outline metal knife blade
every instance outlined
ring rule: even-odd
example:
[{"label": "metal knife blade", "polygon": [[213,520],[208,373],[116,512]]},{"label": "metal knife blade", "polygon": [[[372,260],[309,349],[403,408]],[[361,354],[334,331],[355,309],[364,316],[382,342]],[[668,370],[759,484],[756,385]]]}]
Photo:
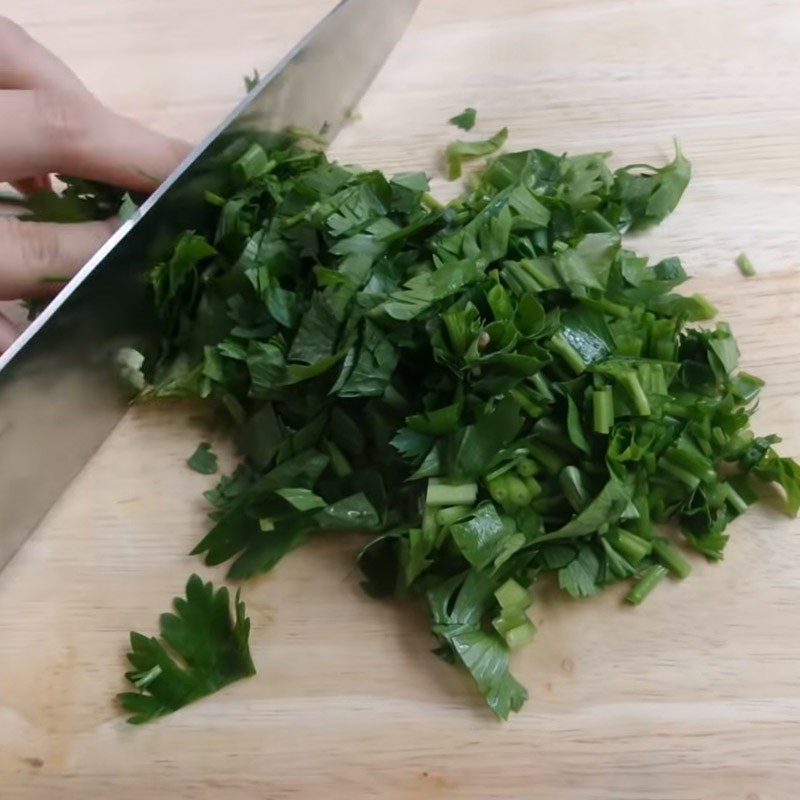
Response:
[{"label": "metal knife blade", "polygon": [[146,270],[158,250],[197,220],[203,190],[213,179],[215,168],[231,139],[250,132],[277,132],[291,125],[324,132],[329,142],[363,95],[405,29],[420,0],[343,0],[259,83],[216,130],[208,136],[142,207],[135,218],[122,226],[0,360],[0,571],[120,420],[128,405],[113,363],[121,347],[147,348],[156,336],[156,327],[146,288]]}]

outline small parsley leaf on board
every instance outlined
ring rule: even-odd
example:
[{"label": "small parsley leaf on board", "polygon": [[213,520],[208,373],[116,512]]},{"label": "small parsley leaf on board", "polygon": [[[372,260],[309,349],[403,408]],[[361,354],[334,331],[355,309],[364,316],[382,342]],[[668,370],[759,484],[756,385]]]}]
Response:
[{"label": "small parsley leaf on board", "polygon": [[207,475],[215,474],[218,470],[217,456],[212,452],[210,443],[202,442],[187,460],[187,466],[196,472]]},{"label": "small parsley leaf on board", "polygon": [[132,666],[125,678],[140,691],[123,693],[118,696],[120,704],[131,715],[128,721],[134,724],[142,724],[169,713],[210,694],[237,680],[254,675],[255,670],[249,651],[250,621],[237,591],[232,617],[228,590],[224,587],[216,590],[211,583],[204,583],[196,574],[187,582],[185,598],[174,598],[174,613],[162,614],[159,623],[161,638],[149,637],[133,632],[130,637],[131,649],[127,657]]},{"label": "small parsley leaf on board", "polygon": [[449,120],[450,123],[465,131],[469,131],[475,126],[477,114],[476,109],[469,107],[462,112],[456,115]]}]

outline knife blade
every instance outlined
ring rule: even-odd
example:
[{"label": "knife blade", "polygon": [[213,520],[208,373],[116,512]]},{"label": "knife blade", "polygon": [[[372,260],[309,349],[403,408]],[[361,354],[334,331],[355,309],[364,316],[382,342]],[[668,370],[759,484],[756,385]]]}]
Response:
[{"label": "knife blade", "polygon": [[232,142],[246,135],[276,133],[291,125],[322,132],[329,142],[359,101],[405,29],[420,0],[343,0],[245,97],[228,117],[211,133],[71,281],[0,360],[0,571],[122,418],[128,399],[118,378],[114,360],[122,347],[150,350],[157,338],[157,327],[147,290],[146,270],[166,247],[201,214],[203,190],[211,187]]}]

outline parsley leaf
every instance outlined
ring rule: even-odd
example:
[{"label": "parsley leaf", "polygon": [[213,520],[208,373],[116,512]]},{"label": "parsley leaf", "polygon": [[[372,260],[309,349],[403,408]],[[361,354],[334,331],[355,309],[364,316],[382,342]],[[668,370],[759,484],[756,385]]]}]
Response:
[{"label": "parsley leaf", "polygon": [[161,638],[147,637],[138,633],[131,633],[131,652],[127,655],[133,669],[126,674],[126,679],[141,691],[119,694],[119,701],[124,709],[132,714],[128,722],[140,724],[169,713],[212,693],[235,681],[256,674],[249,651],[250,621],[237,592],[234,602],[234,615],[232,619],[228,590],[224,587],[215,591],[211,583],[204,583],[196,574],[187,582],[185,598],[174,598],[174,612],[162,615],[160,621]]},{"label": "parsley leaf", "polygon": [[193,470],[199,473],[208,475],[215,474],[218,470],[217,456],[211,450],[211,445],[206,442],[202,442],[197,448],[187,461],[187,465]]}]

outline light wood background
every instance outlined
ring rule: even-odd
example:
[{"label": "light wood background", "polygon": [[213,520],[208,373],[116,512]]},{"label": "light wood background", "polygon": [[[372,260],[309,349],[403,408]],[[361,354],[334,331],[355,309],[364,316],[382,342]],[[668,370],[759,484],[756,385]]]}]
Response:
[{"label": "light wood background", "polygon": [[[127,631],[149,632],[192,571],[221,578],[185,554],[206,529],[200,492],[214,481],[188,471],[183,463],[204,433],[191,408],[134,408],[0,578],[0,797],[4,800],[186,798],[439,798],[585,800],[795,800],[800,782],[800,528],[768,507],[735,524],[726,562],[717,566],[698,561],[689,581],[663,586],[638,610],[621,606],[619,592],[584,603],[543,595],[533,611],[540,630],[535,644],[514,659],[515,672],[532,692],[524,711],[503,726],[489,717],[464,676],[433,658],[422,615],[362,597],[350,565],[358,538],[330,538],[288,558],[274,574],[244,585],[258,675],[147,728],[126,726],[112,699],[122,688]],[[739,336],[744,365],[769,381],[754,425],[761,433],[782,432],[786,454],[800,455],[800,271],[800,3],[792,0],[425,0],[407,35],[361,106],[362,119],[344,131],[333,148],[338,158],[383,168],[440,170],[439,153],[456,131],[445,120],[468,104],[479,108],[479,133],[510,125],[513,144],[571,151],[614,149],[617,164],[666,158],[676,135],[694,164],[695,178],[678,213],[639,246],[658,256],[677,252]],[[269,66],[333,4],[326,0],[69,0],[2,0],[0,8],[63,57],[110,105],[172,134],[196,139],[224,114],[241,93],[240,74]],[[732,260],[745,249],[760,272],[753,280],[741,278]]]}]

